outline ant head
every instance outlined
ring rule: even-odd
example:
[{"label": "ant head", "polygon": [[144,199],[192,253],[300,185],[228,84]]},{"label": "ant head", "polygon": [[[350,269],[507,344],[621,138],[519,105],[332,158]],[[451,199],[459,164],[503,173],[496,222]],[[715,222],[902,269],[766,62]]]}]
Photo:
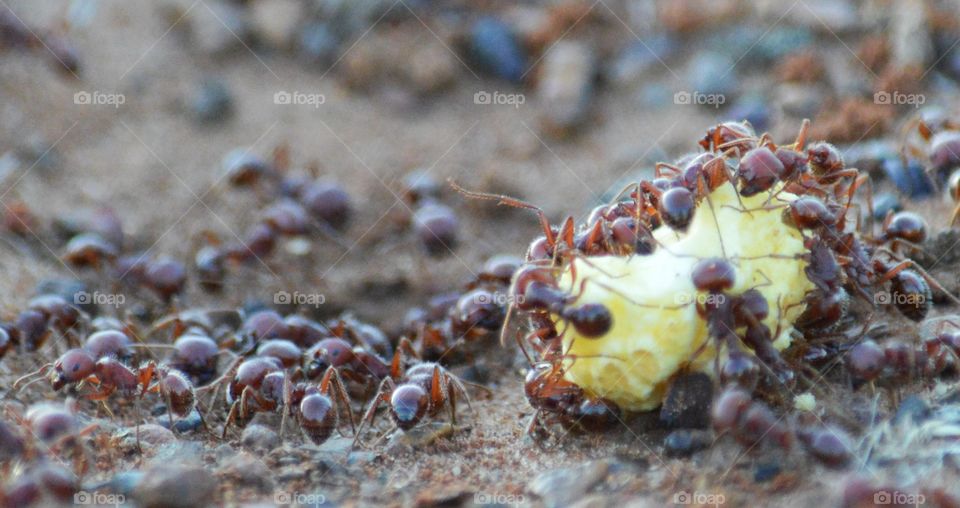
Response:
[{"label": "ant head", "polygon": [[421,387],[411,384],[406,384],[398,387],[394,390],[391,396],[391,413],[398,427],[405,431],[410,429],[417,425],[425,414],[427,407],[427,394]]},{"label": "ant head", "polygon": [[711,292],[721,292],[732,288],[735,282],[736,273],[733,265],[725,259],[721,258],[708,258],[698,262],[694,267],[692,273],[693,284],[698,290]]},{"label": "ant head", "polygon": [[691,222],[696,206],[693,192],[684,187],[673,187],[662,194],[660,201],[659,212],[663,222],[673,229],[680,231],[685,231]]},{"label": "ant head", "polygon": [[746,153],[740,161],[739,173],[741,182],[740,195],[745,196],[752,196],[768,190],[774,186],[781,175],[785,173],[784,165],[770,149],[764,146],[753,149]]},{"label": "ant head", "polygon": [[923,242],[926,238],[927,227],[926,222],[922,217],[915,213],[906,211],[902,211],[891,215],[884,225],[884,236],[889,239],[899,239],[918,244]]},{"label": "ant head", "polygon": [[585,338],[599,338],[609,332],[612,327],[613,318],[606,306],[596,303],[587,303],[576,307],[566,307],[562,315],[565,319],[569,320],[580,335]]},{"label": "ant head", "polygon": [[54,390],[58,390],[68,384],[77,383],[94,373],[95,367],[95,361],[91,354],[85,350],[81,349],[71,349],[64,353],[54,364],[54,370],[52,383]]},{"label": "ant head", "polygon": [[319,342],[308,352],[307,357],[312,359],[308,365],[306,371],[307,376],[312,379],[317,377],[326,372],[329,367],[339,367],[348,363],[354,358],[354,354],[351,345],[343,339],[337,338],[328,338]]}]

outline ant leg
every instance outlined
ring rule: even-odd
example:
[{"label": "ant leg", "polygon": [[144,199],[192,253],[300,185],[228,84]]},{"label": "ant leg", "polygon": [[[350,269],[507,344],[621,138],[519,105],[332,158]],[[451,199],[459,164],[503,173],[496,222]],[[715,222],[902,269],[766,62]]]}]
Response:
[{"label": "ant leg", "polygon": [[665,169],[672,171],[676,175],[682,174],[683,170],[674,165],[668,163],[662,162],[656,162],[654,169],[654,178],[661,178],[664,174],[662,170]]},{"label": "ant leg", "polygon": [[283,392],[283,402],[281,412],[281,419],[279,437],[280,441],[282,442],[287,423],[288,414],[292,411],[291,405],[292,393],[292,383],[289,375],[284,375]]},{"label": "ant leg", "polygon": [[329,367],[324,375],[320,384],[320,392],[326,394],[332,389],[334,393],[334,400],[338,400],[340,404],[344,407],[352,430],[355,435],[357,431],[353,413],[350,404],[350,400],[347,394],[342,380],[337,369],[333,367]]},{"label": "ant leg", "polygon": [[811,124],[810,120],[805,118],[802,122],[800,130],[796,139],[793,145],[793,149],[798,151],[802,151],[805,144],[808,132]]},{"label": "ant leg", "polygon": [[228,429],[231,423],[237,419],[237,414],[240,402],[239,400],[234,402],[231,406],[224,424],[224,428],[221,436],[221,440],[225,439],[227,434]]},{"label": "ant leg", "polygon": [[355,448],[361,441],[363,427],[368,424],[372,424],[377,410],[380,404],[389,404],[389,395],[395,390],[395,383],[390,377],[382,379],[377,392],[356,429],[355,438],[351,448]]},{"label": "ant leg", "polygon": [[[960,300],[945,288],[924,269],[911,259],[906,259],[901,261],[881,277],[881,282],[885,282],[891,279],[905,269],[909,267],[918,272],[926,281],[931,287],[936,289],[945,295],[950,300],[954,303],[960,305]],[[892,255],[893,253],[885,249],[884,250]]]},{"label": "ant leg", "polygon": [[562,239],[569,249],[574,250],[575,226],[574,220],[572,216],[568,216],[564,221],[559,231],[558,239]]},{"label": "ant leg", "polygon": [[504,195],[473,191],[469,191],[460,186],[450,177],[447,181],[453,189],[467,197],[472,199],[491,200],[498,201],[498,205],[504,205],[532,210],[537,213],[549,247],[555,248],[557,242],[557,238],[553,233],[548,220],[542,209],[534,205],[515,198]]},{"label": "ant leg", "polygon": [[[466,403],[469,409],[476,419],[477,413],[472,404],[471,399],[464,386],[465,382],[449,374],[447,380],[449,384],[455,391],[459,392],[462,398]],[[492,394],[492,392],[488,387],[473,383],[469,383],[470,385],[484,390]]]}]

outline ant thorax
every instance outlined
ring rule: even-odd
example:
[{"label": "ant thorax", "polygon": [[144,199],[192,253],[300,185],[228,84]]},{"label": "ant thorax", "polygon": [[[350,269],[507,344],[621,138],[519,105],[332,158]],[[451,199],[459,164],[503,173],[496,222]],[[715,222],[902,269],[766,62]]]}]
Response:
[{"label": "ant thorax", "polygon": [[[653,232],[658,243],[654,252],[648,255],[575,257],[565,266],[558,285],[576,298],[571,305],[594,303],[605,305],[612,316],[612,328],[600,337],[590,338],[579,335],[574,327],[558,319],[556,327],[563,332],[566,378],[593,394],[610,399],[626,410],[641,411],[657,408],[671,377],[685,367],[715,375],[716,341],[710,341],[706,309],[754,288],[766,298],[769,311],[761,323],[777,334],[773,346],[779,351],[790,345],[791,324],[803,310],[804,295],[814,287],[805,274],[807,252],[800,230],[783,222],[784,211],[795,195],[763,192],[750,197],[739,196],[731,184],[723,184],[698,203],[691,223],[684,233],[663,226]],[[730,290],[712,293],[697,289],[691,276],[697,262],[709,258],[727,259],[734,268],[734,284]],[[743,328],[733,331],[742,334]]]}]

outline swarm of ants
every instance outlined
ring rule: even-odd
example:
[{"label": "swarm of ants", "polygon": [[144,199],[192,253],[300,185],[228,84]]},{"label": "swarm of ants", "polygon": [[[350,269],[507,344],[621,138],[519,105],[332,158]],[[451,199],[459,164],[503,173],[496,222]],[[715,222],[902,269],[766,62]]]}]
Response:
[{"label": "swarm of ants", "polygon": [[[352,437],[354,446],[376,446],[394,431],[408,432],[425,421],[447,417],[454,430],[474,385],[450,370],[492,353],[494,338],[512,333],[511,316],[524,316],[528,328],[518,341],[529,366],[523,388],[533,411],[526,433],[539,442],[550,436],[550,427],[605,433],[631,416],[616,403],[567,379],[565,369],[569,356],[561,340],[568,329],[589,340],[602,340],[616,317],[600,303],[577,303],[577,296],[561,287],[558,274],[574,259],[603,256],[647,256],[661,247],[652,233],[661,227],[683,232],[713,189],[731,185],[740,196],[791,194],[798,197],[782,205],[783,222],[801,232],[806,274],[813,286],[796,321],[793,345],[782,352],[772,346],[775,333],[762,323],[772,310],[757,291],[729,294],[736,268],[725,258],[701,259],[689,276],[698,291],[723,296],[696,306],[712,341],[727,352],[718,368],[709,419],[718,436],[730,435],[747,448],[758,446],[791,450],[798,445],[824,464],[841,467],[853,460],[850,433],[861,431],[849,415],[837,414],[829,424],[811,414],[790,410],[796,393],[816,390],[819,379],[844,377],[858,387],[891,387],[903,381],[957,373],[960,325],[948,319],[928,320],[936,292],[958,301],[910,258],[926,240],[928,226],[918,214],[893,212],[878,226],[859,219],[862,207],[872,211],[868,178],[845,164],[838,149],[826,142],[806,143],[807,122],[793,143],[779,146],[744,122],[726,122],[710,128],[699,143],[702,151],[656,167],[656,177],[633,184],[613,202],[596,207],[582,225],[569,216],[556,228],[539,208],[518,199],[454,188],[470,198],[489,199],[538,212],[543,234],[531,243],[524,257],[494,256],[458,290],[439,294],[407,313],[399,330],[390,334],[347,313],[325,320],[274,311],[181,309],[179,300],[191,278],[208,292],[221,289],[229,266],[268,256],[281,236],[317,235],[339,242],[352,211],[348,194],[334,182],[288,171],[289,155],[282,146],[268,162],[242,151],[227,156],[224,177],[233,186],[250,189],[267,203],[248,233],[235,242],[222,242],[210,233],[189,267],[175,260],[124,252],[123,234],[111,213],[101,212],[71,232],[61,260],[133,288],[147,288],[169,313],[142,326],[124,317],[96,317],[58,294],[42,294],[0,328],[0,356],[48,354],[56,359],[17,379],[9,394],[38,390],[66,393],[65,404],[37,403],[22,413],[8,407],[0,420],[4,506],[27,506],[47,497],[68,501],[90,469],[89,435],[97,431],[80,407],[112,416],[115,404],[131,407],[139,430],[142,404],[158,404],[169,427],[194,414],[210,438],[228,440],[259,415],[277,415],[279,435],[289,437],[291,422],[309,442],[320,446],[338,432]],[[456,244],[456,216],[438,201],[439,185],[415,172],[400,191],[424,253],[438,256]],[[910,321],[933,323],[934,334],[916,343],[884,337],[885,329],[869,323],[891,308]],[[956,166],[957,160],[945,160],[943,143],[954,143],[954,124],[919,122],[920,138],[931,140],[928,157],[938,171]],[[367,437],[383,407],[391,424],[373,444]],[[890,294],[893,305],[878,307],[875,294]]]}]

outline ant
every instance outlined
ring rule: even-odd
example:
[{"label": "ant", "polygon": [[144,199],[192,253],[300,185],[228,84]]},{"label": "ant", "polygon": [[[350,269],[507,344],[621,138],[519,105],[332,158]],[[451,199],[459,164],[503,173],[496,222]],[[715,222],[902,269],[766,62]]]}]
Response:
[{"label": "ant", "polygon": [[461,396],[472,410],[470,398],[462,381],[438,363],[417,360],[413,365],[404,369],[402,363],[404,350],[416,359],[416,355],[407,339],[402,339],[391,363],[390,376],[384,378],[358,426],[354,446],[360,442],[361,433],[365,425],[372,425],[378,408],[382,404],[387,405],[395,427],[405,432],[414,428],[426,417],[434,417],[440,414],[445,408],[449,410],[451,426],[457,427],[456,411],[457,397]]},{"label": "ant", "polygon": [[316,446],[326,441],[339,426],[340,418],[338,411],[345,411],[349,422],[355,432],[354,420],[349,398],[336,368],[329,366],[317,386],[302,382],[293,382],[290,375],[263,357],[255,357],[239,365],[235,376],[228,388],[228,401],[231,405],[223,431],[224,439],[231,423],[243,426],[257,412],[282,411],[281,436],[284,431],[288,415],[293,417],[299,422],[301,429]]},{"label": "ant", "polygon": [[[622,420],[622,412],[618,405],[612,401],[604,398],[588,396],[583,389],[565,378],[561,359],[550,363],[544,362],[536,364],[529,370],[525,379],[524,390],[527,400],[535,410],[526,429],[526,435],[537,436],[542,435],[544,423],[557,422],[567,428],[578,428],[591,432],[600,432],[610,429]],[[550,420],[546,422],[542,421],[544,412],[550,416]]]}]

